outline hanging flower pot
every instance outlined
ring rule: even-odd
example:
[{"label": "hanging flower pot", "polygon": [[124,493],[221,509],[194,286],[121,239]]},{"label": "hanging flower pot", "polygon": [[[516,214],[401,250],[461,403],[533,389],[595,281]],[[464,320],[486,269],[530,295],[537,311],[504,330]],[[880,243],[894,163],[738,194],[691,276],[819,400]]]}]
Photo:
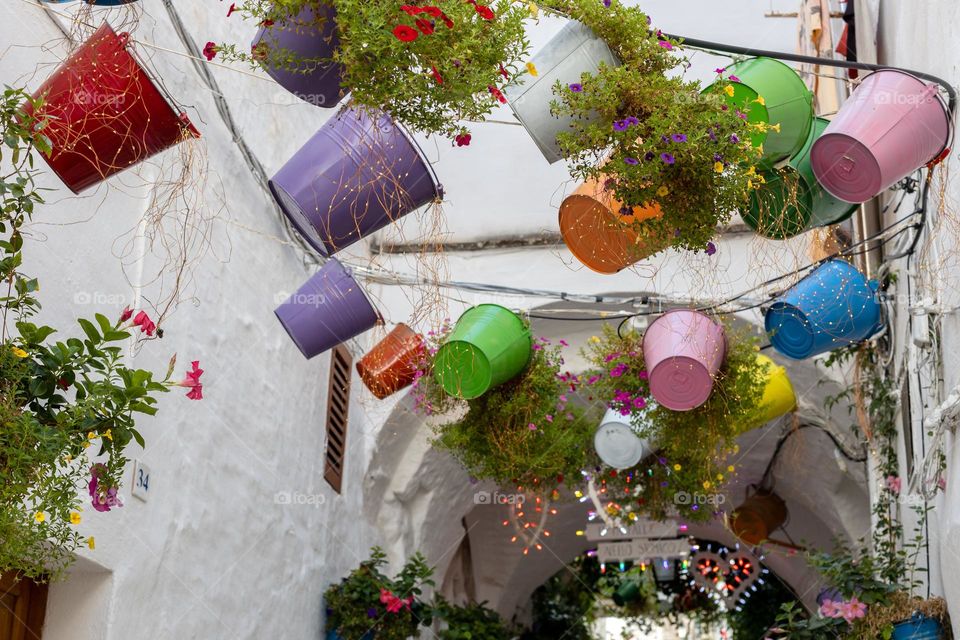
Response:
[{"label": "hanging flower pot", "polygon": [[643,342],[644,360],[648,371],[650,392],[657,402],[667,408],[676,411],[688,411],[702,405],[710,396],[715,378],[725,357],[726,344],[723,326],[704,314],[693,310],[677,309],[666,313],[650,324],[644,335]]},{"label": "hanging flower pot", "polygon": [[765,182],[762,188],[751,193],[749,210],[743,213],[743,220],[760,235],[773,239],[787,239],[813,228],[836,224],[849,218],[859,207],[832,196],[820,185],[816,178],[811,164],[810,153],[815,142],[827,128],[830,122],[823,118],[815,118],[806,144],[785,166],[763,174]]},{"label": "hanging flower pot", "polygon": [[606,274],[616,273],[669,246],[669,239],[643,238],[628,225],[633,222],[662,216],[662,211],[657,204],[626,210],[621,203],[613,198],[611,193],[602,187],[602,181],[588,180],[562,202],[559,212],[559,225],[564,242],[575,258],[593,271]]},{"label": "hanging flower pot", "polygon": [[640,583],[636,580],[629,580],[622,583],[614,594],[612,599],[616,605],[622,607],[637,600],[640,596]]},{"label": "hanging flower pot", "polygon": [[937,85],[927,83],[905,72],[889,69],[875,72],[865,78],[814,145],[811,154],[813,170],[824,188],[839,199],[852,203],[862,203],[874,197],[917,169],[937,158],[946,147],[950,137],[950,117]]},{"label": "hanging flower pot", "polygon": [[[758,57],[734,64],[725,71],[738,81],[725,81],[732,89],[732,97],[727,91],[723,94],[731,107],[743,111],[751,124],[760,125],[750,137],[754,147],[762,147],[764,152],[758,167],[768,168],[795,155],[807,141],[814,116],[811,93],[794,69],[773,58]],[[707,88],[707,93],[721,90],[717,84]]]},{"label": "hanging flower pot", "polygon": [[917,613],[908,620],[894,625],[894,629],[892,637],[893,640],[940,640],[943,636],[943,629],[939,622],[932,618]]},{"label": "hanging flower pot", "polygon": [[379,399],[383,399],[412,384],[416,377],[424,351],[424,342],[422,337],[405,324],[400,323],[370,351],[357,362],[357,370],[362,380],[369,390]]},{"label": "hanging flower pot", "polygon": [[317,133],[291,158],[269,182],[270,189],[285,214],[312,247],[325,256],[329,256],[397,220],[429,202],[441,199],[443,191],[430,165],[411,138],[384,113],[372,119],[366,112],[347,107],[325,123]]},{"label": "hanging flower pot", "polygon": [[762,400],[759,409],[759,413],[755,425],[760,426],[792,411],[797,407],[797,401],[794,389],[788,375],[785,367],[778,365],[769,357],[762,355],[757,355],[758,366],[762,367],[764,372],[764,388]]},{"label": "hanging flower pot", "polygon": [[347,270],[335,259],[330,259],[294,294],[274,311],[276,316],[305,357],[311,358],[370,329],[383,320],[362,289]]},{"label": "hanging flower pot", "polygon": [[825,262],[775,301],[765,315],[765,329],[775,349],[784,355],[797,360],[811,357],[844,346],[862,341],[877,332],[882,327],[881,306],[877,298],[878,282],[869,280],[845,260],[833,259]]},{"label": "hanging flower pot", "polygon": [[788,513],[785,502],[778,496],[770,491],[758,490],[751,495],[749,489],[747,498],[731,515],[730,524],[731,530],[737,538],[751,546],[756,546],[769,539],[771,533],[782,526],[786,521]]},{"label": "hanging flower pot", "polygon": [[504,307],[493,304],[482,304],[467,310],[458,320],[455,327],[434,357],[433,366],[434,377],[448,395],[469,399],[479,397],[491,389],[515,377],[526,367],[532,352],[532,339],[529,329],[520,317]]},{"label": "hanging flower pot", "polygon": [[604,41],[598,38],[587,26],[575,21],[570,21],[533,57],[532,63],[539,72],[536,76],[524,75],[516,85],[506,88],[508,103],[514,114],[532,138],[549,163],[555,163],[563,158],[557,139],[557,134],[568,129],[573,119],[568,117],[559,118],[550,113],[550,104],[555,98],[552,90],[558,81],[563,86],[580,83],[582,73],[595,73],[601,65],[618,66],[620,62]]},{"label": "hanging flower pot", "polygon": [[615,469],[629,469],[634,467],[644,458],[653,452],[653,448],[649,442],[637,436],[630,422],[630,417],[622,415],[620,411],[613,409],[608,409],[594,437],[594,446],[599,457],[606,465]]},{"label": "hanging flower pot", "polygon": [[[190,137],[199,137],[200,133],[159,88],[128,47],[129,34],[115,34],[106,22],[82,45],[40,87],[33,96],[45,98],[36,118],[49,118],[43,133],[51,139],[53,153],[44,159],[72,192],[77,193]],[[29,114],[33,111],[30,105],[24,108]]]},{"label": "hanging flower pot", "polygon": [[[335,8],[325,2],[307,3],[296,17],[260,29],[252,44],[254,55],[261,60],[265,70],[278,84],[291,93],[311,104],[321,107],[334,107],[340,99],[343,92],[341,88],[342,66],[331,60],[339,44]],[[286,54],[297,61],[295,66],[286,66],[272,57],[271,52]]]}]

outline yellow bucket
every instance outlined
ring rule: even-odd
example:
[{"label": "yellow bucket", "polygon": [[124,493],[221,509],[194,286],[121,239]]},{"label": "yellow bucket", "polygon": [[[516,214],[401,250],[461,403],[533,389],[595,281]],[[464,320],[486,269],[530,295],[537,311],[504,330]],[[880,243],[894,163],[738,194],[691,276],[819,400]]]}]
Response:
[{"label": "yellow bucket", "polygon": [[785,367],[778,365],[768,357],[763,355],[757,355],[757,365],[765,367],[765,385],[761,405],[758,410],[757,427],[792,411],[797,407],[797,401],[794,389],[786,371]]}]

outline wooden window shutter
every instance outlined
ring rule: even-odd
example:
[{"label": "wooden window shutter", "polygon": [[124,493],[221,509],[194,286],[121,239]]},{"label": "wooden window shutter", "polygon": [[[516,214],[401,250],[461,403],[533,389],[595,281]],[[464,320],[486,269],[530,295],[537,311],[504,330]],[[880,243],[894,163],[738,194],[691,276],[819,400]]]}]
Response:
[{"label": "wooden window shutter", "polygon": [[352,355],[342,344],[332,349],[326,421],[326,438],[324,478],[337,493],[341,492],[346,450],[350,388],[352,369]]},{"label": "wooden window shutter", "polygon": [[41,640],[47,597],[47,584],[39,584],[8,571],[0,580],[0,640]]}]

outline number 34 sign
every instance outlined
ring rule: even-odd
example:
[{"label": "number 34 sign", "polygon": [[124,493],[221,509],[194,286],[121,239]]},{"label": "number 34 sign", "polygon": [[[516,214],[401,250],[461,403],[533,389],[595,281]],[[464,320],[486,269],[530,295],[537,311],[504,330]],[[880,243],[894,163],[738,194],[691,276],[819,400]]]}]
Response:
[{"label": "number 34 sign", "polygon": [[133,467],[132,495],[137,498],[145,502],[148,500],[151,480],[151,472],[149,467],[141,461],[135,459]]}]

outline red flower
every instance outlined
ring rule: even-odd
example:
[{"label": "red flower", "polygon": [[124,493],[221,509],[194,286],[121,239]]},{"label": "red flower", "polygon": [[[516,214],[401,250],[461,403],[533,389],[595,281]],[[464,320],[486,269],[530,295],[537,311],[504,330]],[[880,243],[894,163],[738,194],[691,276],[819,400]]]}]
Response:
[{"label": "red flower", "polygon": [[412,5],[402,5],[399,9],[409,15],[414,16],[424,11],[424,9],[420,7]]},{"label": "red flower", "polygon": [[417,39],[419,35],[415,29],[405,25],[398,25],[393,31],[393,35],[398,39],[404,42],[411,42]]},{"label": "red flower", "polygon": [[447,27],[451,29],[454,27],[454,23],[445,13],[441,13],[440,17]]},{"label": "red flower", "polygon": [[132,309],[126,307],[122,313],[119,320],[121,323],[126,321],[132,317],[133,313]]},{"label": "red flower", "polygon": [[236,7],[235,3],[232,3],[228,10],[227,17],[230,17],[232,14],[236,9]]},{"label": "red flower", "polygon": [[206,43],[202,53],[208,61],[212,61],[216,57],[217,53],[217,48],[215,43],[211,41]]},{"label": "red flower", "polygon": [[507,71],[505,69],[501,63],[499,66],[499,73],[505,78],[509,79],[509,75]]},{"label": "red flower", "polygon": [[140,311],[134,318],[133,323],[141,328],[141,330],[149,336],[152,336],[157,327],[144,311]]},{"label": "red flower", "polygon": [[199,368],[199,361],[192,361],[192,369],[186,372],[186,377],[177,386],[190,388],[190,392],[188,392],[187,397],[193,400],[199,400],[203,398],[202,393],[203,386],[199,379],[204,371]]},{"label": "red flower", "polygon": [[484,5],[474,4],[476,12],[485,20],[494,20],[495,16],[494,12],[487,6]]},{"label": "red flower", "polygon": [[459,147],[465,146],[469,146],[472,138],[471,134],[467,133],[460,133],[455,138],[456,145]]},{"label": "red flower", "polygon": [[498,88],[491,85],[487,87],[489,91],[500,103],[507,103],[506,99]]},{"label": "red flower", "polygon": [[434,26],[432,22],[422,18],[418,18],[414,21],[417,27],[424,35],[431,35],[434,31]]},{"label": "red flower", "polygon": [[270,27],[274,25],[275,23],[276,22],[270,19],[264,19],[260,24],[259,26],[266,27]]},{"label": "red flower", "polygon": [[435,66],[431,67],[433,77],[437,83],[442,85],[443,83],[443,79],[439,72]]},{"label": "red flower", "polygon": [[251,47],[251,54],[254,60],[264,60],[267,56],[269,50],[267,44],[262,42]]},{"label": "red flower", "polygon": [[58,378],[57,383],[56,383],[59,388],[63,390],[67,390],[69,388],[70,384],[65,378],[61,377],[62,378]]},{"label": "red flower", "polygon": [[424,6],[420,10],[427,13],[433,17],[441,17],[443,14],[442,10],[435,6]]}]

